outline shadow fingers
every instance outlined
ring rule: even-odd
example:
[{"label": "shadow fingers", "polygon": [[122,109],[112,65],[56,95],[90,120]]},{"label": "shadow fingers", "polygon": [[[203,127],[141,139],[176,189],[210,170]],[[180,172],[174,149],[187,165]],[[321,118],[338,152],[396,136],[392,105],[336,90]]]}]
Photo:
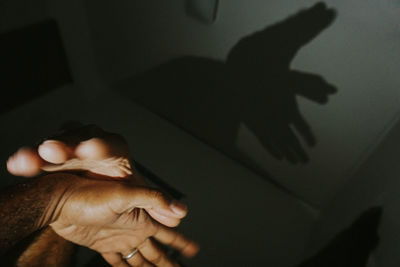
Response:
[{"label": "shadow fingers", "polygon": [[309,161],[309,157],[301,144],[298,138],[293,131],[289,126],[282,126],[278,129],[276,128],[262,136],[261,141],[265,149],[275,158],[279,160],[285,159],[292,164],[305,163]]},{"label": "shadow fingers", "polygon": [[297,71],[290,71],[291,84],[293,88],[295,94],[301,95],[306,98],[315,102],[322,104],[328,103],[328,95],[336,93],[337,91],[336,87],[326,82],[321,76],[314,74]]},{"label": "shadow fingers", "polygon": [[294,128],[302,138],[307,144],[308,145],[312,147],[316,145],[316,139],[307,121],[303,118],[299,112],[296,112],[293,119],[292,124]]}]

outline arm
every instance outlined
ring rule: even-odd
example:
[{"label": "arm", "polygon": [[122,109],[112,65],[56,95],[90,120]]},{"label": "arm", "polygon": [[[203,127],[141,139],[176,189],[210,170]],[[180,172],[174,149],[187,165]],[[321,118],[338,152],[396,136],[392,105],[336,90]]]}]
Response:
[{"label": "arm", "polygon": [[19,267],[37,267],[50,266],[65,267],[70,266],[71,260],[73,255],[76,250],[77,246],[61,237],[56,234],[51,227],[47,227],[40,231],[33,241],[16,261],[16,265]]},{"label": "arm", "polygon": [[64,266],[60,263],[67,263],[74,249],[74,245],[55,234],[53,230],[49,227],[40,231],[48,223],[46,220],[51,217],[49,213],[56,202],[60,199],[67,184],[63,179],[50,179],[47,177],[41,177],[36,179],[27,181],[20,184],[3,189],[0,192],[0,251],[2,263],[7,266],[11,265],[26,266],[48,266],[52,262],[57,261],[57,266]]},{"label": "arm", "polygon": [[3,225],[0,229],[0,252],[2,256],[11,248],[34,232],[40,229],[47,224],[55,206],[55,202],[60,201],[62,195],[67,185],[62,179],[50,179],[45,176],[36,179],[30,180],[14,186],[3,189],[0,193],[0,225]]}]

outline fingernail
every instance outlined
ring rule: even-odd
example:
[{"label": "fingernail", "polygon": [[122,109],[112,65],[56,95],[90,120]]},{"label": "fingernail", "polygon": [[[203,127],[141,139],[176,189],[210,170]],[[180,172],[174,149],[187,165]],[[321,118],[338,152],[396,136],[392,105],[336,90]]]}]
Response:
[{"label": "fingernail", "polygon": [[51,139],[47,139],[49,140],[45,140],[42,144],[57,143],[59,143],[59,141]]},{"label": "fingernail", "polygon": [[179,215],[185,215],[187,212],[187,206],[184,204],[175,200],[174,199],[170,205],[171,210],[176,214]]}]

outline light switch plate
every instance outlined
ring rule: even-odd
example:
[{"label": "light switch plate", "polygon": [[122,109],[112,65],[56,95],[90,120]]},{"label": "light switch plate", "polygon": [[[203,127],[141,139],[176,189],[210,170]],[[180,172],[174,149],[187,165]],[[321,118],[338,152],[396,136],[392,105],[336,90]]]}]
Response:
[{"label": "light switch plate", "polygon": [[186,0],[185,3],[185,8],[187,15],[188,15],[202,22],[207,23],[212,23],[216,21],[218,11],[219,1],[220,0]]}]

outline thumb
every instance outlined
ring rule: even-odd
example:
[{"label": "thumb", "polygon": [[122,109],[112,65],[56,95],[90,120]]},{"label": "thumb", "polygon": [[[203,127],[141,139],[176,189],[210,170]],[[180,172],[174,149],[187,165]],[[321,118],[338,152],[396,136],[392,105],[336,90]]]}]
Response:
[{"label": "thumb", "polygon": [[172,200],[166,196],[167,195],[158,190],[147,187],[130,187],[126,186],[122,197],[124,205],[123,209],[140,208],[144,209],[151,217],[162,224],[172,227],[177,226],[179,223],[181,218],[185,217],[187,213],[187,207],[182,203],[176,200]]}]

